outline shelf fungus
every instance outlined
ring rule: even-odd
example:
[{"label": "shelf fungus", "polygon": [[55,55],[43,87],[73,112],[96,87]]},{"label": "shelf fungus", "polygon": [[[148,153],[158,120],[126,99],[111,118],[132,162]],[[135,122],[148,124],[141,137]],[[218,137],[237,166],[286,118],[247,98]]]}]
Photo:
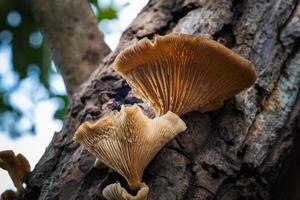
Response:
[{"label": "shelf fungus", "polygon": [[256,73],[255,68],[251,62],[236,53],[219,42],[209,39],[182,34],[174,33],[164,36],[156,36],[153,42],[146,38],[142,39],[134,45],[122,51],[117,57],[114,64],[114,69],[124,77],[132,88],[135,95],[140,98],[149,103],[159,115],[171,111],[179,115],[195,110],[203,112],[214,110],[222,106],[225,100],[237,94],[252,85],[256,79]]},{"label": "shelf fungus", "polygon": [[22,154],[17,154],[19,155],[15,156],[14,152],[10,150],[5,150],[7,151],[1,151],[0,154],[0,168],[1,168],[7,171],[17,189],[18,194],[22,194],[25,190],[22,184],[25,179],[30,171],[30,165],[28,161]]},{"label": "shelf fungus", "polygon": [[138,192],[134,196],[128,193],[126,189],[122,187],[121,187],[120,183],[115,183],[107,186],[103,191],[103,195],[106,199],[111,200],[147,200],[148,192],[149,192],[149,188],[146,184],[142,183],[141,186],[141,187]]},{"label": "shelf fungus", "polygon": [[125,178],[130,188],[131,189],[136,191],[141,188],[142,178],[144,170],[149,163],[161,148],[178,134],[186,129],[186,125],[176,114],[169,112],[162,116],[150,120],[143,112],[139,106],[134,105],[126,107],[122,106],[121,111],[113,113],[100,119],[93,124],[86,122],[79,127],[75,133],[73,140],[81,144],[89,151],[97,157],[100,161],[120,174]]}]

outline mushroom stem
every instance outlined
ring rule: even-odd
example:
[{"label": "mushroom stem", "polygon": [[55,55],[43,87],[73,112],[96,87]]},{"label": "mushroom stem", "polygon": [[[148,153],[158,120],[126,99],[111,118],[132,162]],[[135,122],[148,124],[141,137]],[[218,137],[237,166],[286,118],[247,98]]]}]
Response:
[{"label": "mushroom stem", "polygon": [[135,177],[137,178],[133,178],[128,181],[128,184],[131,190],[134,191],[138,191],[141,187],[142,180],[139,179],[139,177]]},{"label": "mushroom stem", "polygon": [[14,183],[17,189],[17,193],[19,194],[23,194],[25,192],[25,188],[23,186],[21,182],[15,182],[14,180]]}]

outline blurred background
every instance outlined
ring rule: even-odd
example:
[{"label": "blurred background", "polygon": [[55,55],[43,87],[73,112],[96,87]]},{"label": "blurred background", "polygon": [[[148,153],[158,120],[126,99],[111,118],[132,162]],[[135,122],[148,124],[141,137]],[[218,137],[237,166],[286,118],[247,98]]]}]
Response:
[{"label": "blurred background", "polygon": [[[13,149],[15,153],[22,153],[30,162],[32,169],[41,157],[52,138],[55,131],[59,131],[62,127],[63,119],[67,113],[68,101],[66,94],[66,90],[62,79],[50,57],[49,51],[45,43],[37,25],[25,0],[0,0],[0,151]],[[138,13],[146,4],[149,0],[88,0],[96,16],[99,23],[99,27],[105,36],[105,40],[112,50],[117,46],[121,34],[135,17]],[[0,193],[7,189],[14,189],[14,186],[6,171],[0,169]]]}]

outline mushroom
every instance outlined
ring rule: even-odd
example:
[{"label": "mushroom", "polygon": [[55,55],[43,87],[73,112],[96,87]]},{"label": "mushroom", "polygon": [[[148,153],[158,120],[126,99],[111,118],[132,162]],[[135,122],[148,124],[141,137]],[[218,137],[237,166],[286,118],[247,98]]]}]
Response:
[{"label": "mushroom", "polygon": [[17,193],[11,190],[5,190],[1,195],[1,196],[0,200],[13,200],[17,199],[18,195]]},{"label": "mushroom", "polygon": [[0,200],[16,200],[18,196],[17,193],[11,190],[8,190],[4,191],[1,195],[1,196]]},{"label": "mushroom", "polygon": [[99,161],[100,161],[120,174],[124,177],[132,190],[139,190],[141,186],[141,183],[144,170],[149,163],[161,148],[178,134],[186,129],[186,125],[176,114],[169,112],[162,116],[152,119],[150,119],[144,114],[139,106],[134,105],[127,107],[122,106],[122,107],[120,112],[114,112],[109,115],[99,119],[96,123],[92,124],[88,122],[83,123],[77,130],[74,135],[73,140],[83,145],[86,149],[97,157]]},{"label": "mushroom", "polygon": [[14,152],[10,150],[0,151],[0,168],[1,168],[7,171],[17,189],[18,194],[22,194],[25,190],[22,184],[25,179],[30,171],[30,165],[28,161],[22,154],[17,154],[19,155],[15,156]]},{"label": "mushroom", "polygon": [[252,63],[218,42],[210,39],[175,33],[164,36],[156,36],[153,42],[146,38],[142,39],[134,45],[122,51],[117,57],[114,63],[114,69],[124,77],[132,88],[135,95],[140,98],[149,103],[159,115],[171,111],[179,115],[195,110],[203,112],[214,110],[222,106],[225,100],[237,94],[252,85],[256,79],[256,72]]},{"label": "mushroom", "polygon": [[103,195],[106,199],[111,200],[146,200],[148,195],[149,189],[149,188],[146,184],[142,183],[141,186],[141,187],[136,194],[136,195],[132,196],[134,195],[129,194],[125,188],[121,187],[120,183],[113,183],[115,184],[111,184],[104,188],[103,193]]}]

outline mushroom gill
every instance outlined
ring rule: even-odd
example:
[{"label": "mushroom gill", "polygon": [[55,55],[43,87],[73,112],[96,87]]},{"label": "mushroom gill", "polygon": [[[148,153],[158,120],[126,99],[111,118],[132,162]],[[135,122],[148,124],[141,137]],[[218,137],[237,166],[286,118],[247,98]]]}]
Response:
[{"label": "mushroom gill", "polygon": [[22,154],[17,154],[19,155],[15,156],[14,152],[10,150],[0,151],[0,168],[1,168],[7,171],[17,189],[18,194],[22,194],[25,190],[22,184],[25,179],[30,171],[30,165],[28,161]]},{"label": "mushroom gill", "polygon": [[146,200],[148,195],[149,189],[149,188],[146,184],[142,183],[141,186],[141,187],[138,191],[134,196],[127,192],[127,191],[125,188],[121,187],[120,183],[113,183],[115,184],[111,184],[104,188],[103,192],[103,196],[108,200]]},{"label": "mushroom gill", "polygon": [[74,135],[73,140],[83,145],[87,150],[93,154],[103,163],[113,169],[124,177],[132,190],[136,190],[140,189],[144,170],[149,163],[161,148],[178,134],[186,129],[186,125],[176,114],[169,112],[162,116],[157,118],[151,119],[144,115],[140,107],[134,105],[127,107],[122,106],[122,107],[120,112],[115,112],[98,120],[96,123],[92,124],[88,122],[83,123],[77,130]]},{"label": "mushroom gill", "polygon": [[179,115],[195,110],[202,112],[210,111],[218,108],[222,106],[225,100],[237,94],[243,90],[251,86],[256,80],[256,72],[252,63],[226,47],[222,44],[214,40],[177,33],[172,33],[165,36],[156,36],[153,43],[145,37],[134,45],[122,51],[117,57],[114,64],[114,69],[124,77],[132,88],[135,95],[150,104],[159,115],[171,111]]}]

